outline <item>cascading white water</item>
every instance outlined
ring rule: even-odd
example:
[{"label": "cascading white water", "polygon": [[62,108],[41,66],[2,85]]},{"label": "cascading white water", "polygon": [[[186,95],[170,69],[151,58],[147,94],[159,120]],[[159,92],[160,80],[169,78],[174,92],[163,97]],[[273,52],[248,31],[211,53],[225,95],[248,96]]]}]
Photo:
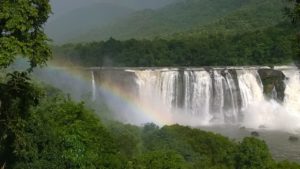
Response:
[{"label": "cascading white water", "polygon": [[[136,68],[129,70],[122,68],[104,69],[87,69],[91,77],[91,82],[82,81],[71,77],[67,74],[59,73],[59,70],[53,72],[42,72],[36,73],[40,79],[72,94],[73,98],[81,99],[88,93],[92,93],[91,97],[95,102],[101,99],[98,96],[102,94],[102,100],[106,99],[115,114],[122,114],[119,119],[123,120],[129,123],[139,124],[149,122],[158,122],[156,120],[163,117],[164,122],[158,121],[162,124],[171,124],[176,123],[195,126],[201,125],[222,124],[235,124],[253,128],[258,128],[264,126],[264,128],[289,131],[300,130],[300,76],[299,69],[292,67],[277,67],[273,70],[265,67],[261,68],[249,67],[232,67],[230,68],[174,68],[170,69],[152,68]],[[274,83],[278,85],[263,86],[262,81],[260,77],[268,76],[268,72],[278,78]],[[112,84],[113,91],[102,87],[100,83],[107,87],[105,83]],[[272,96],[265,99],[263,90],[267,89],[271,91],[266,96]],[[282,81],[286,76],[285,83],[279,84],[278,81]],[[156,112],[155,117],[151,116],[151,112]],[[263,79],[264,84],[267,79]],[[134,102],[130,105],[128,102]]]},{"label": "cascading white water", "polygon": [[[245,111],[247,107],[257,101],[263,100],[263,89],[261,81],[256,70],[237,70],[237,82],[235,82],[231,74],[227,71],[222,74],[220,70],[213,70],[210,72],[203,70],[185,70],[183,73],[183,79],[181,82],[179,76],[180,76],[179,71],[169,70],[161,70],[151,70],[133,71],[136,75],[136,83],[139,88],[139,98],[145,102],[150,102],[154,107],[157,106],[163,107],[168,113],[177,112],[179,111],[195,119],[197,119],[198,125],[233,123],[237,123],[239,118],[239,110]],[[183,101],[182,105],[178,105],[181,99]],[[239,106],[239,98],[241,102],[241,109]],[[180,86],[184,88],[180,92]],[[181,97],[180,93],[184,93]]]},{"label": "cascading white water", "polygon": [[191,114],[196,117],[200,117],[199,120],[199,124],[208,124],[212,117],[210,113],[210,103],[212,91],[212,81],[209,73],[205,71],[185,71],[184,74],[185,89],[184,104],[184,110],[186,114]]},{"label": "cascading white water", "polygon": [[285,94],[283,103],[278,102],[277,100],[271,99],[272,100],[263,99],[252,104],[245,110],[243,124],[248,127],[257,128],[261,126],[267,127],[268,129],[279,130],[285,130],[291,132],[297,132],[300,128],[300,79],[299,70],[294,68],[292,69],[284,70],[282,71],[286,77],[285,83],[286,87],[284,93]]},{"label": "cascading white water", "polygon": [[215,70],[216,71],[213,71],[214,90],[213,93],[213,100],[212,107],[213,111],[211,113],[215,114],[213,115],[214,119],[213,120],[218,123],[224,122],[225,117],[224,116],[223,112],[224,108],[224,84],[223,86],[225,79],[219,72]]},{"label": "cascading white water", "polygon": [[[238,121],[238,114],[239,110],[238,101],[238,87],[237,87],[235,82],[231,74],[227,71],[225,75],[227,86],[226,90],[229,91],[230,96],[229,100],[230,99],[231,106],[227,111],[226,116],[230,118],[233,123],[239,122]],[[232,113],[227,113],[230,112]]]},{"label": "cascading white water", "polygon": [[263,90],[263,86],[259,76],[257,70],[247,70],[243,69],[241,70],[237,70],[237,77],[239,85],[240,92],[241,98],[241,110],[244,111],[246,110],[248,106],[255,103],[255,102],[259,102],[263,100],[264,99]]},{"label": "cascading white water", "polygon": [[167,105],[168,106],[168,110],[171,111],[173,107],[176,107],[176,104],[173,102],[176,102],[177,97],[176,92],[176,82],[178,78],[178,72],[174,71],[169,71],[165,72],[161,72],[159,78],[158,82],[159,82],[156,86],[156,91],[159,91],[160,96],[161,96],[163,103]]},{"label": "cascading white water", "polygon": [[272,90],[271,97],[272,99],[276,100],[278,98],[278,94],[276,90],[275,85]]},{"label": "cascading white water", "polygon": [[300,74],[298,69],[294,69],[290,70],[284,70],[283,73],[285,74],[286,78],[285,84],[286,84],[285,94],[284,105],[290,112],[295,112],[300,113]]},{"label": "cascading white water", "polygon": [[[181,82],[179,76],[180,76],[179,71],[169,70],[161,70],[145,70],[133,71],[136,76],[136,83],[139,89],[139,98],[145,102],[152,102],[153,106],[160,106],[165,108],[168,113],[176,112],[180,111],[180,112],[193,117],[201,124],[208,124],[215,123],[219,124],[228,123],[237,123],[239,118],[239,98],[241,98],[242,104],[242,108],[244,109],[255,100],[259,100],[263,98],[262,87],[257,71],[251,70],[240,70],[238,73],[238,77],[240,86],[237,86],[231,74],[227,71],[223,76],[219,70],[214,70],[210,73],[204,70],[199,70],[191,71],[186,69],[183,73],[183,79]],[[238,89],[240,88],[242,96],[238,97]],[[179,105],[181,100],[183,105]]]},{"label": "cascading white water", "polygon": [[[262,126],[272,129],[283,129],[290,130],[296,128],[300,128],[300,100],[300,75],[298,69],[292,69],[282,71],[287,78],[286,81],[285,98],[283,102],[277,99],[278,92],[274,86],[271,94],[273,97],[266,99],[264,95],[264,88],[262,81],[258,72],[259,68],[251,67],[253,68],[221,69],[216,69],[212,68],[208,70],[201,69],[146,69],[126,70],[130,77],[134,77],[135,80],[132,89],[138,92],[130,92],[137,94],[137,104],[148,107],[159,116],[163,113],[168,117],[168,122],[195,126],[200,125],[223,124],[236,124],[253,128],[258,128]],[[95,88],[95,76],[92,70],[93,99],[96,99]]]},{"label": "cascading white water", "polygon": [[96,99],[96,84],[95,80],[94,71],[91,71],[92,83],[92,100],[95,101]]},{"label": "cascading white water", "polygon": [[[136,82],[138,86],[139,94],[140,99],[144,101],[145,102],[151,102],[156,106],[161,106],[163,105],[165,110],[170,112],[174,107],[174,103],[176,100],[176,78],[178,78],[178,72],[176,71],[160,71],[145,70],[141,71],[135,71],[135,73],[137,77]],[[162,102],[163,104],[160,103]]]}]

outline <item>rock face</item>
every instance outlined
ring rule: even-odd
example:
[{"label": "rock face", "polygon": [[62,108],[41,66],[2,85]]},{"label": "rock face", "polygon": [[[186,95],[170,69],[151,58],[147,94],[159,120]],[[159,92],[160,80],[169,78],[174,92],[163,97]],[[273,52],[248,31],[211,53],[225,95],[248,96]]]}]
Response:
[{"label": "rock face", "polygon": [[116,87],[121,88],[133,94],[133,95],[137,95],[138,93],[137,89],[138,87],[135,82],[136,78],[136,76],[133,72],[127,71],[123,71],[111,69],[107,70],[108,69],[104,69],[102,70],[93,70],[93,72],[95,76],[96,83],[108,85],[106,86],[111,87]]},{"label": "rock face", "polygon": [[276,100],[283,101],[284,99],[284,95],[285,87],[286,87],[284,82],[285,78],[285,76],[282,72],[278,70],[268,69],[259,69],[258,72],[262,81],[264,88],[263,86],[264,93],[267,97],[272,98]]},{"label": "rock face", "polygon": [[289,141],[294,142],[298,141],[300,139],[298,137],[294,136],[290,136],[289,139]]}]

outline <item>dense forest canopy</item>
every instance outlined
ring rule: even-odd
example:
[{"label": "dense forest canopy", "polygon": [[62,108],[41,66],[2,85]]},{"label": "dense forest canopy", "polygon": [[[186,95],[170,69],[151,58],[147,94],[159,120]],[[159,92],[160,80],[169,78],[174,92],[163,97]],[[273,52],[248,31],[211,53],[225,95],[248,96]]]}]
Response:
[{"label": "dense forest canopy", "polygon": [[121,40],[127,40],[132,38],[141,39],[146,38],[150,39],[157,37],[172,38],[174,33],[179,34],[183,33],[183,37],[187,33],[194,36],[202,32],[206,33],[220,31],[222,32],[227,31],[237,32],[235,31],[251,31],[262,28],[273,26],[284,20],[282,12],[287,3],[286,1],[278,0],[227,0],[228,1],[220,0],[184,0],[177,3],[173,3],[162,8],[154,10],[150,10],[138,11],[127,17],[119,20],[115,23],[99,28],[82,35],[78,34],[78,38],[73,39],[79,42],[106,40],[112,37]]},{"label": "dense forest canopy", "polygon": [[113,39],[106,41],[81,44],[68,44],[54,48],[55,59],[62,59],[71,63],[75,63],[84,66],[132,66],[136,67],[143,66],[216,66],[243,65],[275,65],[292,63],[295,59],[296,47],[294,36],[297,29],[283,23],[275,27],[243,33],[228,34],[224,33],[204,34],[194,38],[177,39],[167,40],[163,39],[145,40],[131,40],[121,41]]}]

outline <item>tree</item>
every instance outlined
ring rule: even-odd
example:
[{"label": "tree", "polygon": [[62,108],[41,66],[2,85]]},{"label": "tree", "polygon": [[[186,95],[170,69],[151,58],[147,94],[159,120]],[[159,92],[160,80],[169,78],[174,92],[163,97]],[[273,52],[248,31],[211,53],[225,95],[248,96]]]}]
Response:
[{"label": "tree", "polygon": [[7,75],[8,80],[4,83],[0,83],[0,99],[1,103],[0,108],[0,160],[0,164],[13,162],[15,155],[13,152],[15,152],[15,146],[16,142],[20,142],[20,138],[22,137],[22,133],[19,132],[25,123],[24,119],[28,118],[28,112],[30,107],[38,104],[40,94],[40,90],[33,85],[28,77],[26,72],[15,72]]},{"label": "tree", "polygon": [[174,151],[160,150],[159,151],[155,151],[149,152],[144,154],[138,158],[136,163],[132,166],[131,166],[127,168],[142,169],[183,169],[188,168],[188,166],[184,159],[181,155]]},{"label": "tree", "polygon": [[22,142],[19,142],[16,151],[17,157],[14,162],[12,167],[15,169],[21,169],[42,168],[53,169],[58,168],[67,169],[86,168],[90,169],[103,168],[112,169],[125,168],[121,166],[125,164],[121,159],[117,147],[117,142],[102,124],[99,119],[94,113],[86,109],[82,103],[76,103],[66,98],[59,93],[55,96],[48,96],[41,99],[41,103],[32,109],[26,124],[22,129]]},{"label": "tree", "polygon": [[4,68],[8,66],[14,61],[17,56],[21,56],[28,59],[32,68],[40,64],[45,64],[48,59],[51,55],[51,51],[48,45],[48,39],[43,30],[43,25],[47,20],[51,11],[49,0],[1,0],[0,3],[0,68]]},{"label": "tree", "polygon": [[43,25],[47,20],[51,11],[49,0],[0,0],[0,69],[6,68],[17,59],[15,58],[19,56],[27,59],[30,64],[30,68],[25,72],[15,72],[8,74],[6,79],[0,82],[0,134],[0,167],[4,163],[8,163],[7,168],[11,167],[9,163],[14,161],[16,145],[16,142],[20,142],[19,138],[21,138],[20,128],[24,127],[24,122],[26,118],[30,107],[37,105],[40,93],[30,81],[31,81],[28,75],[35,66],[45,64],[51,55],[51,51],[48,45],[48,39],[43,30]]},{"label": "tree", "polygon": [[287,0],[293,5],[291,6],[286,8],[286,12],[288,16],[294,24],[299,22],[300,20],[300,0]]},{"label": "tree", "polygon": [[[291,6],[286,8],[286,12],[287,16],[291,19],[292,24],[297,25],[295,26],[299,26],[300,22],[300,0],[289,0],[287,1],[291,2]],[[300,60],[300,32],[297,32],[297,37],[296,35],[298,46],[297,55],[295,59],[299,64]]]},{"label": "tree", "polygon": [[236,167],[234,168],[241,169],[269,169],[273,168],[274,162],[267,146],[264,141],[259,140],[253,137],[248,137],[243,139],[243,140],[238,147],[238,151],[236,157]]}]

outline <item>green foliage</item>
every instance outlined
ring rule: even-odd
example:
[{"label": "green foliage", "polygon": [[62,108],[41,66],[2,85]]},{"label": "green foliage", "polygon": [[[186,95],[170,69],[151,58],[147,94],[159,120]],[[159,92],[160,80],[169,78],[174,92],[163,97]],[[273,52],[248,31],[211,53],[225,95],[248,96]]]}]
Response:
[{"label": "green foliage", "polygon": [[283,162],[279,162],[276,167],[273,168],[280,169],[298,169],[299,168],[299,164],[286,161],[281,161]]},{"label": "green foliage", "polygon": [[300,21],[300,1],[298,0],[288,0],[286,1],[290,2],[290,6],[289,6],[285,8],[287,16],[291,19],[292,23],[296,24],[297,23]]},{"label": "green foliage", "polygon": [[46,36],[43,31],[43,24],[47,21],[51,8],[49,4],[49,0],[18,0],[14,1],[8,0],[1,0],[0,3],[0,68],[7,67],[14,61],[16,56],[20,55],[26,58],[30,61],[32,67],[34,67],[38,64],[44,64],[48,59],[52,55],[47,43],[48,40]]},{"label": "green foliage", "polygon": [[[125,7],[119,4],[103,3],[95,3],[88,5],[83,5],[79,8],[66,13],[54,19],[50,20],[46,27],[46,31],[49,37],[53,39],[55,43],[64,43],[78,36],[78,34],[82,34],[88,32],[93,29],[101,27],[109,23],[114,21],[118,18],[127,16],[134,12],[133,10]],[[120,3],[122,2],[117,2]]]},{"label": "green foliage", "polygon": [[36,106],[38,103],[41,95],[41,91],[35,86],[31,83],[27,73],[14,72],[7,75],[6,81],[0,83],[0,129],[0,164],[3,164],[5,162],[13,162],[16,154],[14,153],[15,145],[22,140],[23,133],[19,131],[25,124],[25,119],[29,116],[28,112],[31,106]]},{"label": "green foliage", "polygon": [[113,39],[103,42],[95,42],[84,44],[68,44],[54,49],[55,59],[60,60],[65,60],[85,66],[171,66],[200,66],[253,65],[287,64],[292,62],[297,48],[293,44],[293,33],[296,32],[296,28],[292,28],[285,23],[275,27],[244,33],[229,34],[223,33],[201,35],[197,38],[184,38],[169,40],[158,39],[150,40],[134,40],[120,41]]},{"label": "green foliage", "polygon": [[[274,162],[265,143],[255,138],[245,138],[242,142],[238,143],[220,135],[178,125],[166,126],[160,128],[154,124],[147,124],[143,127],[139,127],[115,122],[106,122],[106,128],[95,114],[85,108],[83,103],[76,103],[62,96],[54,89],[45,89],[46,96],[41,98],[42,94],[41,90],[31,83],[27,73],[14,72],[8,75],[0,85],[0,165],[7,163],[7,168],[26,169],[34,168],[41,169],[73,168],[94,169],[102,168],[113,169],[125,168],[138,169],[183,169],[187,168],[216,169],[271,169],[300,168],[298,164],[286,162]],[[147,40],[135,40],[119,41],[112,39],[105,42],[98,42],[86,44],[66,45],[56,49],[57,55],[64,55],[60,59],[64,59],[90,66],[101,66],[109,64],[111,66],[183,66],[265,64],[279,64],[291,62],[296,47],[290,47],[292,34],[297,29],[282,25],[265,29],[268,25],[276,24],[277,16],[259,29],[243,31],[248,26],[237,23],[240,31],[236,33],[221,31],[222,32],[200,34],[197,38],[182,38],[166,40],[161,39]],[[47,39],[43,31],[42,26],[48,18],[50,8],[48,0],[2,0],[0,7],[0,67],[7,67],[14,59],[18,55],[28,58],[32,67],[46,62],[51,53],[47,45]],[[220,19],[224,15],[234,18],[236,17],[228,15],[237,8],[242,11],[237,18],[244,15],[243,10],[255,11],[243,5],[262,2],[255,0],[242,1],[238,0],[223,1],[195,0],[190,0],[164,8],[163,12],[156,14],[152,11],[143,11],[141,19],[149,18],[148,22],[151,23],[153,13],[158,17],[172,16],[166,24],[155,21],[160,26],[159,29],[171,33],[176,22],[190,18],[177,27],[181,30],[187,29],[194,24],[205,24],[213,20]],[[223,20],[219,20],[220,25],[226,25],[218,30],[231,29],[229,24]],[[264,20],[250,23],[249,28],[256,28]],[[182,7],[193,10],[188,13],[180,13]],[[198,14],[209,16],[201,19],[196,17]],[[267,0],[266,5],[272,5],[273,1]],[[199,3],[204,10],[198,10]],[[148,28],[152,33],[158,30]],[[210,4],[215,10],[209,9]],[[169,15],[176,11],[176,15]],[[217,8],[218,12],[214,13]]]},{"label": "green foliage", "polygon": [[140,155],[143,148],[142,141],[141,137],[140,136],[142,131],[139,127],[127,124],[123,124],[118,122],[110,122],[112,123],[108,124],[108,128],[111,134],[115,139],[115,140],[119,140],[115,143],[118,145],[120,153],[125,157],[122,157],[126,159],[129,161],[135,157],[136,156]]},{"label": "green foliage", "polygon": [[[50,169],[63,168],[80,168],[95,169],[99,168],[116,169],[120,168],[137,169],[190,169],[194,168],[209,169],[271,168],[299,168],[298,164],[286,162],[277,163],[273,160],[267,147],[264,142],[253,138],[246,138],[240,143],[235,142],[223,136],[216,134],[178,125],[166,126],[160,128],[154,124],[147,124],[143,127],[134,126],[117,122],[106,122],[106,127],[103,126],[98,117],[84,107],[83,103],[75,103],[61,95],[59,91],[48,88],[45,96],[37,107],[32,107],[27,118],[17,125],[14,131],[19,134],[11,147],[14,153],[12,160],[7,162],[7,168],[25,169],[34,168],[41,169],[46,168]],[[0,146],[4,148],[7,143],[1,142]]]},{"label": "green foliage", "polygon": [[[44,64],[52,54],[48,45],[48,40],[43,31],[43,24],[47,21],[51,8],[49,4],[49,0],[0,0],[0,67],[1,71],[15,61],[16,56],[21,56],[27,59],[30,63],[30,67],[28,71],[31,71],[33,67]],[[29,116],[29,109],[33,106],[37,106],[41,92],[31,83],[28,73],[13,72],[7,75],[7,78],[0,82],[0,129],[0,166],[6,162],[9,169],[17,156],[16,150],[23,141],[24,133],[19,131],[26,125],[26,120]]]},{"label": "green foliage", "polygon": [[137,158],[136,162],[132,165],[132,169],[185,169],[188,167],[187,164],[181,155],[174,151],[161,150],[157,150],[157,151],[148,152]]},{"label": "green foliage", "polygon": [[176,32],[176,36],[185,37],[185,36],[194,37],[203,34],[228,31],[232,32],[245,31],[251,31],[272,26],[277,24],[283,20],[282,14],[282,10],[287,3],[281,0],[209,0],[183,0],[157,10],[146,10],[137,12],[133,15],[108,26],[97,29],[87,34],[84,34],[77,39],[78,42],[87,41],[93,41],[106,40],[111,37],[122,40],[133,38],[141,39],[158,37],[173,38]]},{"label": "green foliage", "polygon": [[192,129],[188,127],[179,126],[178,124],[173,126],[166,126],[160,129],[153,130],[150,132],[143,132],[143,139],[145,148],[149,151],[164,150],[172,150],[179,153],[189,164],[193,168],[207,168],[215,166],[215,167],[232,168],[234,161],[235,144],[227,138],[212,133],[206,132],[196,129]]},{"label": "green foliage", "polygon": [[45,99],[38,107],[33,109],[30,116],[27,121],[25,126],[21,130],[24,136],[22,142],[17,143],[15,151],[17,155],[14,168],[20,168],[24,169],[35,168],[86,168],[90,169],[95,168],[110,168],[114,169],[121,168],[122,163],[118,155],[117,145],[116,143],[110,134],[102,125],[97,117],[84,108],[83,104],[77,104],[60,96],[49,99]]},{"label": "green foliage", "polygon": [[244,139],[238,147],[238,151],[236,157],[236,168],[241,169],[272,169],[274,164],[272,157],[265,142],[254,138],[255,137],[250,137],[252,138],[244,138]]},{"label": "green foliage", "polygon": [[[290,6],[289,6],[285,8],[286,14],[290,19],[293,24],[294,24],[298,29],[300,24],[300,1],[298,0],[286,0],[290,2]],[[295,43],[297,50],[297,55],[295,55],[295,59],[297,63],[300,63],[300,35],[299,28],[296,35],[296,38]]]},{"label": "green foliage", "polygon": [[182,32],[178,32],[172,35],[168,38],[182,38],[186,39],[187,38],[196,37],[200,36],[204,34],[218,33],[222,33],[233,34],[247,32],[252,32],[256,30],[266,29],[267,28],[272,27],[285,20],[283,16],[282,9],[288,4],[284,1],[280,0],[267,0],[263,1],[257,0],[252,0],[248,1],[245,1],[247,5],[242,6],[236,10],[229,14],[224,16],[218,20],[212,23],[205,25],[199,26],[187,31]]}]

